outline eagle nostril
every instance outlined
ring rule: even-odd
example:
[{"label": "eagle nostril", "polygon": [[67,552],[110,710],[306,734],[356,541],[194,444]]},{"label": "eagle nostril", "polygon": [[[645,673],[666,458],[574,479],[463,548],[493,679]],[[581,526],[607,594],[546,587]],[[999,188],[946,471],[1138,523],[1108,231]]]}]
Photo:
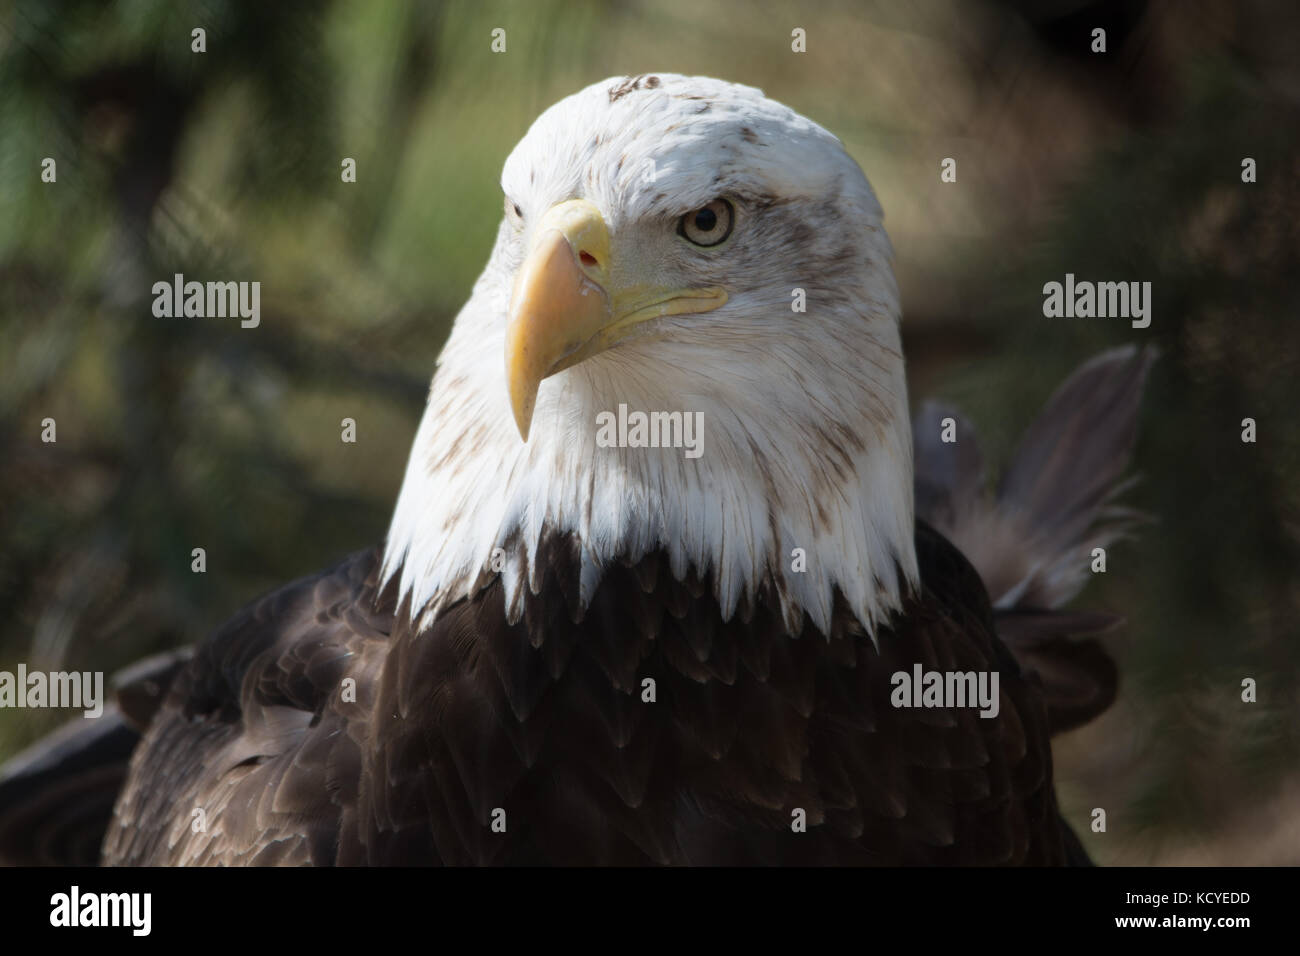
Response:
[{"label": "eagle nostril", "polygon": [[579,258],[582,265],[589,267],[594,267],[598,265],[598,260],[584,249],[579,254]]}]

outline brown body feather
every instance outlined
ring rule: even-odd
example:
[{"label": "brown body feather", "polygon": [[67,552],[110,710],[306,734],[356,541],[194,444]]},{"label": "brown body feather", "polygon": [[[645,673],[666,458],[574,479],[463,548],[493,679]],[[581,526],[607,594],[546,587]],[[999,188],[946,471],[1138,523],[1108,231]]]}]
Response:
[{"label": "brown body feather", "polygon": [[[830,640],[810,630],[790,637],[766,595],[724,623],[706,581],[674,581],[661,554],[608,572],[589,610],[574,622],[571,546],[553,539],[547,581],[517,626],[505,623],[499,584],[447,610],[422,634],[404,628],[390,596],[376,593],[378,552],[359,553],[331,571],[289,586],[251,606],[204,645],[173,687],[137,751],[105,844],[105,862],[121,864],[928,864],[1064,863],[1067,842],[1055,805],[1045,704],[993,632],[991,609],[977,573],[944,538],[922,525],[916,534],[924,585],[875,646],[848,615],[837,612]],[[976,709],[898,709],[890,705],[891,675],[918,663],[928,670],[999,671],[1000,714],[983,720]],[[807,833],[792,832],[792,813],[807,811]],[[641,700],[644,679],[655,680],[656,702]],[[505,833],[491,827],[496,810],[504,811]],[[355,702],[343,694],[348,677],[356,681]]]}]

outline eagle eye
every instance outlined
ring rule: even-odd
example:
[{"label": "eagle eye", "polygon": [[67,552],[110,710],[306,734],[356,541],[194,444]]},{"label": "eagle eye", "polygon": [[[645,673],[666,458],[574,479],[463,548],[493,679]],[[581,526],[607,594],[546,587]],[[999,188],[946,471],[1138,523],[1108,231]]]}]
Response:
[{"label": "eagle eye", "polygon": [[722,242],[730,235],[734,221],[734,208],[728,200],[719,198],[681,217],[678,227],[678,233],[689,241],[698,246],[705,247],[716,246]]},{"label": "eagle eye", "polygon": [[517,225],[522,224],[523,214],[521,207],[507,196],[505,199],[505,208],[507,217]]}]

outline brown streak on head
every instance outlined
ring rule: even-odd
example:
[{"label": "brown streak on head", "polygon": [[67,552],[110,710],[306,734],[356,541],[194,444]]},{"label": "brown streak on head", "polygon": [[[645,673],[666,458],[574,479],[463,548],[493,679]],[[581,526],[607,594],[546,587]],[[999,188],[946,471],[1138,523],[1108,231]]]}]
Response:
[{"label": "brown streak on head", "polygon": [[[465,431],[457,434],[449,446],[439,454],[436,448],[430,458],[427,467],[428,473],[435,474],[443,468],[456,460],[460,453],[462,443],[466,436]],[[477,444],[482,441],[482,435],[475,439],[470,439]]]},{"label": "brown streak on head", "polygon": [[660,79],[656,76],[647,76],[643,74],[625,79],[609,89],[609,100],[611,104],[632,92],[639,89],[654,89],[660,87]]}]

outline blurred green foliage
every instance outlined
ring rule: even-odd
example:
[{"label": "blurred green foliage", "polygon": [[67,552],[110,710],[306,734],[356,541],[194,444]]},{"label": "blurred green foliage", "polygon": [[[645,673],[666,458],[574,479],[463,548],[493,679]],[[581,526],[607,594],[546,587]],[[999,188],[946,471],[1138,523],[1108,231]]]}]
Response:
[{"label": "blurred green foliage", "polygon": [[[1286,3],[813,3],[695,2],[365,3],[18,0],[0,8],[0,370],[0,665],[112,670],[148,652],[195,641],[256,594],[383,538],[437,351],[488,253],[500,214],[499,166],[533,118],[552,101],[604,76],[657,70],[708,74],[759,86],[837,133],[874,181],[897,252],[913,395],[940,394],[967,410],[997,462],[1060,379],[1092,352],[1122,342],[1154,342],[1163,352],[1146,401],[1134,502],[1157,520],[1112,553],[1109,572],[1080,601],[1126,612],[1131,625],[1112,641],[1126,678],[1120,704],[1099,722],[1058,742],[1062,801],[1095,855],[1106,862],[1300,860],[1269,841],[1300,813],[1294,790],[1300,745],[1298,401],[1300,397],[1300,104],[1295,11]],[[1117,320],[1045,320],[1041,286],[1064,276],[1152,281],[1156,308],[1148,331]],[[152,317],[150,286],[175,274],[262,282],[262,324]],[[51,727],[56,712],[0,712],[0,759]],[[1107,56],[1086,53],[1094,22],[1111,31]],[[1109,833],[1086,834],[1090,808],[1108,809]],[[1240,704],[1240,680],[1258,679],[1260,703]],[[958,158],[958,183],[939,182],[941,158]],[[339,442],[341,418],[357,419],[358,444]],[[792,27],[808,30],[808,54],[790,53]],[[1259,443],[1241,444],[1240,420],[1258,420]],[[191,574],[191,548],[207,549],[208,573]],[[1259,182],[1240,182],[1243,156],[1258,160]],[[57,184],[40,182],[42,158],[57,159]],[[490,52],[492,28],[507,29],[507,53]],[[44,418],[57,420],[58,443],[39,441]],[[357,160],[357,183],[340,181],[342,158]],[[206,29],[207,53],[191,52],[193,28]]]}]

